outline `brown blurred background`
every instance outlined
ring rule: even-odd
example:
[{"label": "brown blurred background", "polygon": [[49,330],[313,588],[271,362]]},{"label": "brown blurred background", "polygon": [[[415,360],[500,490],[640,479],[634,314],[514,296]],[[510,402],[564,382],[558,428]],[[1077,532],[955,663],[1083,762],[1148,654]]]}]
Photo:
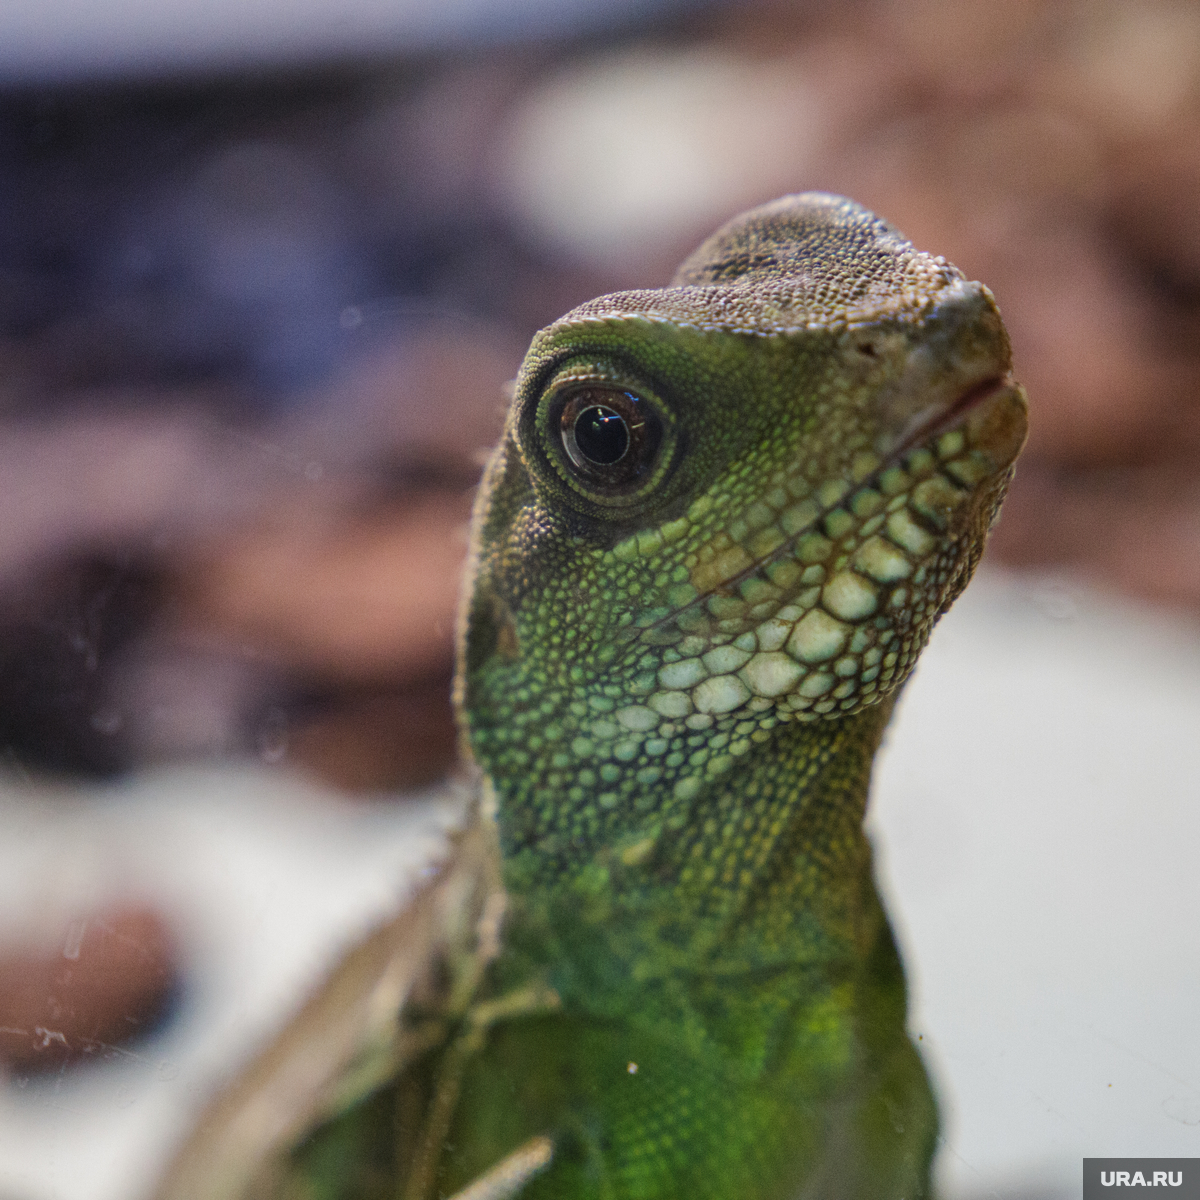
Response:
[{"label": "brown blurred background", "polygon": [[[471,48],[186,79],[10,86],[0,98],[0,753],[14,776],[103,777],[157,763],[242,756],[309,771],[353,795],[388,796],[442,777],[455,755],[449,698],[454,610],[472,489],[502,414],[502,392],[533,332],[576,303],[616,288],[661,285],[695,242],[736,211],[792,190],[844,191],[993,288],[1013,337],[1016,366],[1034,405],[1030,443],[989,555],[1007,564],[1056,566],[1200,616],[1200,8],[1190,1],[906,0],[684,5],[574,40],[514,38]],[[148,1020],[172,988],[172,938],[152,911],[110,912],[76,951],[106,982],[76,983],[55,1028],[97,1039],[106,1012]],[[0,922],[0,1025],[37,1025],[26,981],[60,953],[25,945]],[[60,1060],[63,1047],[10,1038],[0,1051],[22,1065]]]}]

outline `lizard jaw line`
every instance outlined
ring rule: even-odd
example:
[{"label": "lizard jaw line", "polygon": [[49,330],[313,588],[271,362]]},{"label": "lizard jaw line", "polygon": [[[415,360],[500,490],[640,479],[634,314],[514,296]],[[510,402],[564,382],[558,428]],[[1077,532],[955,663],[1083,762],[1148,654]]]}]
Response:
[{"label": "lizard jaw line", "polygon": [[[931,416],[921,416],[914,427],[907,431],[873,471],[857,483],[857,487],[868,487],[891,467],[898,465],[914,450],[960,424],[969,414],[995,397],[1017,386],[1010,373],[988,377],[969,387],[947,406]],[[780,558],[807,532],[839,505],[835,503],[822,507],[812,525],[788,538],[784,545],[768,554],[755,559],[743,571],[714,587],[701,592],[689,603],[667,614],[648,628],[654,629],[674,620],[683,612],[703,603],[712,596],[727,593],[773,560]]]},{"label": "lizard jaw line", "polygon": [[1015,383],[1010,374],[989,377],[969,387],[946,407],[930,416],[919,414],[913,426],[902,434],[897,443],[884,458],[880,466],[872,472],[873,476],[899,463],[904,457],[923,444],[958,426],[963,418],[995,396],[1014,387]]}]

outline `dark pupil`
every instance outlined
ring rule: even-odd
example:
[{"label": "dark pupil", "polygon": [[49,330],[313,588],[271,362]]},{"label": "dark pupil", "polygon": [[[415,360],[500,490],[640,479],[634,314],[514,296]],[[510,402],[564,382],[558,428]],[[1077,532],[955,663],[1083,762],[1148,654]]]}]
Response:
[{"label": "dark pupil", "polygon": [[601,405],[594,405],[583,410],[577,418],[574,427],[575,443],[581,453],[590,461],[599,465],[610,465],[619,461],[627,452],[630,442],[629,429],[624,419],[612,409]]}]

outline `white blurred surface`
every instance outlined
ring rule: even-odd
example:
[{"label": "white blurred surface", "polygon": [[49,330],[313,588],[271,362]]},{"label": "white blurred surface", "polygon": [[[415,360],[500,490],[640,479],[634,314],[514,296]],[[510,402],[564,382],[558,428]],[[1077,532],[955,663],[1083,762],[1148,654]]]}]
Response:
[{"label": "white blurred surface", "polygon": [[17,1085],[0,1083],[0,1196],[5,1200],[132,1200],[148,1191],[170,1150],[180,1141],[211,1094],[301,1001],[339,952],[389,913],[445,850],[445,832],[459,819],[461,803],[431,794],[397,806],[351,805],[328,791],[276,772],[234,768],[167,772],[146,776],[125,789],[92,792],[85,803],[48,799],[43,806],[21,808],[10,795],[0,797],[0,904],[9,925],[15,913],[36,919],[45,905],[71,914],[112,897],[154,897],[184,945],[183,999],[172,1021],[161,1033],[109,1059]]},{"label": "white blurred surface", "polygon": [[[1200,1155],[1200,1043],[1194,1028],[1200,985],[1200,803],[1196,739],[1200,726],[1200,626],[1056,583],[984,573],[939,628],[903,701],[880,764],[871,820],[889,906],[901,937],[914,994],[913,1021],[940,1086],[946,1132],[938,1167],[949,1200],[1076,1198],[1083,1155]],[[330,956],[389,909],[413,875],[434,860],[456,809],[429,799],[394,809],[354,807],[282,775],[230,770],[162,773],[86,803],[1,808],[0,901],[8,912],[33,909],[58,889],[84,899],[111,893],[119,882],[158,897],[189,939],[188,989],[174,1025],[127,1056],[17,1088],[0,1086],[0,1197],[11,1200],[135,1200],[205,1098],[322,974]]]},{"label": "white blurred surface", "polygon": [[945,1136],[939,1166],[946,1196],[1079,1196],[1082,1156],[1200,1156],[1200,1040],[1195,1033],[1200,991],[1200,624],[1057,584],[982,574],[938,630],[903,701],[880,762],[872,818],[889,907],[900,934],[915,1002],[912,1020],[940,1086]]},{"label": "white blurred surface", "polygon": [[[569,63],[523,95],[505,121],[495,165],[498,192],[512,217],[538,241],[590,262],[635,265],[679,241],[697,241],[732,214],[770,196],[796,190],[797,164],[809,161],[837,127],[835,101],[803,55],[764,60],[707,49],[621,51],[580,63]],[[586,147],[588,169],[580,170],[580,147]]]}]

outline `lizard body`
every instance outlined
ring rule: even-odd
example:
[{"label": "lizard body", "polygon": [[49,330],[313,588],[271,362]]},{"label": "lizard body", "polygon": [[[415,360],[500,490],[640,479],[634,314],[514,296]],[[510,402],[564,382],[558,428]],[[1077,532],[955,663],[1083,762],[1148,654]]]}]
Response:
[{"label": "lizard body", "polygon": [[[550,1148],[512,1193],[529,1200],[621,1200],[916,1197],[927,1194],[937,1115],[924,1070],[906,1034],[904,977],[875,888],[862,824],[873,757],[899,689],[937,620],[971,578],[1025,434],[1025,396],[1011,380],[1008,341],[990,293],[850,201],[806,193],[737,217],[685,261],[670,288],[605,296],[572,312],[535,337],[477,501],[455,693],[467,742],[481,770],[507,898],[503,947],[474,996],[477,1006],[535,993],[547,998],[473,1033],[469,1053],[443,1050],[336,1122],[301,1151],[316,1197],[452,1195],[538,1137]],[[441,1105],[436,1139],[427,1114]]]}]

